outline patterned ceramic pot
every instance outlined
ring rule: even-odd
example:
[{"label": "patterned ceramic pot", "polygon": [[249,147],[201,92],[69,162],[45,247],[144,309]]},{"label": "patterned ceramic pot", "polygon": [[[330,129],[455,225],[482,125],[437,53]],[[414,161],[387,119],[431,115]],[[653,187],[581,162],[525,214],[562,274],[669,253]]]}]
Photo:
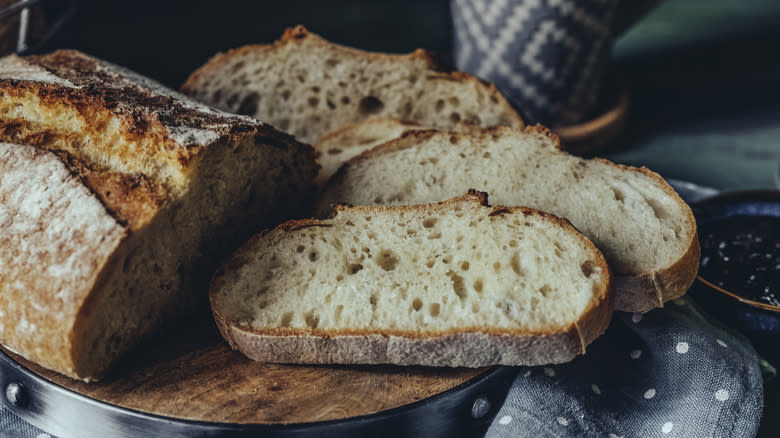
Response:
[{"label": "patterned ceramic pot", "polygon": [[595,116],[613,38],[643,13],[654,1],[621,2],[617,0],[452,0],[451,5],[455,38],[455,58],[458,68],[494,83],[530,121],[555,126],[576,124]]}]

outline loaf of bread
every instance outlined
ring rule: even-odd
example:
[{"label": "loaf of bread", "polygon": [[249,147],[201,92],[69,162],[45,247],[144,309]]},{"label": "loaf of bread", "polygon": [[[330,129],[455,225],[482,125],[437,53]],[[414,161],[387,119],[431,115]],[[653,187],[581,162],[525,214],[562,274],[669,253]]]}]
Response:
[{"label": "loaf of bread", "polygon": [[198,301],[205,306],[208,280],[220,257],[233,250],[258,229],[297,216],[312,192],[316,169],[313,149],[256,120],[211,109],[132,72],[74,51],[58,51],[48,55],[23,57],[10,56],[0,60],[0,192],[0,343],[42,366],[75,378],[93,380],[103,376],[124,352],[173,318],[191,311]]},{"label": "loaf of bread", "polygon": [[613,292],[608,265],[596,247],[565,220],[540,211],[519,207],[489,207],[485,193],[473,192],[441,203],[394,207],[337,207],[333,219],[291,221],[253,238],[218,270],[211,284],[210,299],[218,328],[233,347],[257,361],[289,363],[391,364],[437,366],[538,365],[570,361],[607,328],[613,311]]},{"label": "loaf of bread", "polygon": [[661,177],[647,169],[616,165],[604,159],[585,160],[565,153],[554,135],[541,127],[529,127],[522,131],[506,128],[472,129],[467,133],[424,131],[407,132],[400,138],[383,144],[348,161],[331,180],[320,199],[319,211],[325,214],[330,204],[344,202],[357,205],[410,204],[443,200],[471,188],[488,191],[494,202],[504,205],[520,205],[540,209],[568,219],[598,246],[610,264],[616,281],[616,309],[643,313],[684,294],[695,278],[700,257],[695,220],[690,209]]},{"label": "loaf of bread", "polygon": [[270,45],[255,45],[238,48],[216,56],[192,74],[182,87],[184,93],[223,110],[252,116],[293,134],[304,142],[312,143],[328,132],[376,116],[404,119],[434,127],[450,127],[462,121],[483,126],[505,125],[519,128],[523,126],[522,120],[495,87],[465,73],[444,71],[428,52],[418,50],[405,56],[366,52],[333,44],[298,26],[286,31],[280,40]]}]

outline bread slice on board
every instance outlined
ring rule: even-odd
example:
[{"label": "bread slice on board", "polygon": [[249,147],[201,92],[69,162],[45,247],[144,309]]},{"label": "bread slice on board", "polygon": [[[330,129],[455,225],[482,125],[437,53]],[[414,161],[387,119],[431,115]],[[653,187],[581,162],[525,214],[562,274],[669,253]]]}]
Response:
[{"label": "bread slice on board", "polygon": [[611,278],[606,261],[596,247],[565,220],[540,211],[519,207],[489,207],[485,193],[473,193],[435,204],[388,207],[337,207],[335,217],[327,220],[291,221],[253,238],[219,269],[211,283],[210,300],[219,329],[232,346],[257,361],[292,363],[388,364],[438,366],[537,365],[570,361],[607,328],[614,306]]},{"label": "bread slice on board", "polygon": [[326,133],[373,116],[379,116],[409,120],[432,127],[449,127],[463,121],[483,126],[501,125],[523,127],[522,119],[494,86],[465,73],[444,71],[427,51],[419,50],[403,56],[368,52],[333,44],[307,31],[302,25],[286,30],[279,41],[269,45],[250,45],[218,54],[192,74],[182,87],[182,92],[225,111],[253,116],[292,134],[303,141],[313,143]]},{"label": "bread slice on board", "polygon": [[319,212],[327,212],[329,204],[344,202],[357,205],[410,204],[443,200],[471,188],[488,191],[494,202],[504,205],[521,205],[539,209],[568,219],[600,248],[609,262],[616,280],[616,309],[643,313],[684,294],[695,278],[699,261],[699,247],[695,221],[691,210],[661,177],[647,169],[617,165],[602,159],[587,160],[566,154],[553,134],[541,127],[528,127],[523,130],[500,128],[483,130],[473,129],[468,133],[453,133],[430,131],[407,132],[401,138],[388,142],[349,160],[332,179],[319,201]]},{"label": "bread slice on board", "polygon": [[208,276],[216,266],[217,258],[233,250],[260,227],[294,217],[312,191],[316,167],[313,149],[257,120],[216,111],[124,69],[74,51],[58,51],[48,55],[23,57],[9,56],[0,61],[0,179],[0,343],[43,366],[75,378],[91,380],[101,377],[125,351],[174,317],[191,311],[195,301],[206,302]]}]

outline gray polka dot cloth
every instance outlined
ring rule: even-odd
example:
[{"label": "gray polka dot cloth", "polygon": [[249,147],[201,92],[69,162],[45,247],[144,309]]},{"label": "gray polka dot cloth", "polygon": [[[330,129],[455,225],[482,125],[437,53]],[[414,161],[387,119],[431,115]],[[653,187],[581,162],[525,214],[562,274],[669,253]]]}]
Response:
[{"label": "gray polka dot cloth", "polygon": [[715,325],[701,314],[691,299],[687,297],[643,315],[618,312],[606,334],[592,344],[585,355],[568,364],[558,366],[521,368],[511,388],[508,397],[489,428],[486,437],[506,437],[751,437],[757,434],[763,401],[762,378],[757,355],[751,344],[741,336]]}]

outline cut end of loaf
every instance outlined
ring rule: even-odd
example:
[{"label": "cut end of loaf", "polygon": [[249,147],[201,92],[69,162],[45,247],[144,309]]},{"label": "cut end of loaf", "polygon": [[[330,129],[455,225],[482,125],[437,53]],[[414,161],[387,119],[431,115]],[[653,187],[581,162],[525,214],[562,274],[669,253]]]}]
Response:
[{"label": "cut end of loaf", "polygon": [[[488,207],[485,193],[473,191],[464,196],[436,204],[395,207],[339,207],[336,216],[326,221],[294,221],[250,241],[216,274],[211,287],[212,308],[223,333],[233,345],[255,360],[307,363],[388,363],[445,366],[481,366],[498,363],[515,365],[568,360],[605,329],[612,311],[611,282],[606,262],[593,245],[565,221],[537,210],[514,207]],[[408,359],[381,349],[366,351],[367,345],[378,342],[386,348],[433,348],[427,355],[414,354]],[[489,339],[484,349],[465,339]],[[283,350],[268,347],[272,345],[289,345]],[[303,351],[315,344],[318,352]],[[458,359],[449,353],[460,348]],[[550,348],[552,357],[542,349]]]}]

